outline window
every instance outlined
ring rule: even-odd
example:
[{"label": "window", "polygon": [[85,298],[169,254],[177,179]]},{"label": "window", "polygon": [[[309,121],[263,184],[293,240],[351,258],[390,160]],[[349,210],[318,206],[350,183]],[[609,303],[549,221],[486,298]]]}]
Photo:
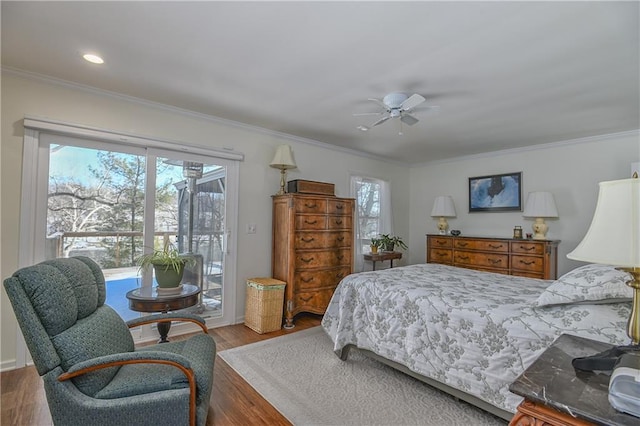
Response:
[{"label": "window", "polygon": [[[107,303],[126,319],[141,315],[128,309],[127,291],[135,287],[155,285],[151,272],[140,274],[135,260],[147,249],[169,241],[181,251],[194,253],[200,260],[198,282],[202,287],[200,302],[191,309],[206,318],[208,326],[231,324],[235,319],[235,240],[237,201],[238,161],[243,155],[234,153],[217,157],[216,152],[192,147],[62,124],[25,119],[25,151],[23,168],[20,267],[50,258],[88,255],[101,266],[107,283]],[[149,326],[139,327],[138,339],[156,338],[158,333]],[[17,366],[27,357],[19,342]],[[198,165],[199,174],[193,175],[193,165]]]},{"label": "window", "polygon": [[379,234],[392,233],[391,226],[391,210],[389,184],[385,181],[373,178],[360,176],[351,176],[351,195],[356,201],[356,224],[355,228],[356,240],[356,249],[355,258],[356,270],[363,270],[363,263],[362,254],[369,252],[371,239],[376,237]]}]

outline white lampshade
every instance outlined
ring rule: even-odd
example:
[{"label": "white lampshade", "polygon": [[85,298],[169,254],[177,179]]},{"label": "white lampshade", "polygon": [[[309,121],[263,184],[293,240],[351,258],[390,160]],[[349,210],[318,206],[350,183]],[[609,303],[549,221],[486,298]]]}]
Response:
[{"label": "white lampshade", "polygon": [[435,199],[431,214],[432,217],[456,217],[455,207],[453,200],[451,196],[439,196],[435,198]]},{"label": "white lampshade", "polygon": [[570,259],[594,263],[607,264],[620,267],[633,268],[640,267],[640,178],[603,182],[599,184],[599,195],[592,222],[585,236],[578,246],[566,256]]},{"label": "white lampshade", "polygon": [[524,211],[522,215],[525,217],[544,218],[557,218],[558,214],[552,193],[539,191],[541,192],[529,192]]},{"label": "white lampshade", "polygon": [[272,161],[270,164],[271,167],[276,168],[283,170],[297,168],[296,164],[293,159],[291,147],[288,145],[280,145],[277,149]]}]

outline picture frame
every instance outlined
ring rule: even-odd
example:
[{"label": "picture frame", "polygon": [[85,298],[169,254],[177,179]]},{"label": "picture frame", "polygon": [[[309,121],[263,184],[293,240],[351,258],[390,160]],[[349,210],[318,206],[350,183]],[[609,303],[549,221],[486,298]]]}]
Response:
[{"label": "picture frame", "polygon": [[468,178],[469,184],[469,212],[493,212],[516,211],[522,211],[522,172],[513,172],[511,173],[498,174]]}]

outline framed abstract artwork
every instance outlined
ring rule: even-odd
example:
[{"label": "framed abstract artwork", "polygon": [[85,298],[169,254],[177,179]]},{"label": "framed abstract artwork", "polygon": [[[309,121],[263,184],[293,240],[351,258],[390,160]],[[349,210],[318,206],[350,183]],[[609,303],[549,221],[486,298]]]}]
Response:
[{"label": "framed abstract artwork", "polygon": [[518,211],[522,211],[522,172],[509,173],[476,177],[469,177],[469,212],[489,212]]}]

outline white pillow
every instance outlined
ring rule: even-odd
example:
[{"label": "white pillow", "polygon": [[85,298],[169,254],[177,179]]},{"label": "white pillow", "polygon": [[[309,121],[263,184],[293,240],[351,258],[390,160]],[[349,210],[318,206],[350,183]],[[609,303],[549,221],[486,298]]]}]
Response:
[{"label": "white pillow", "polygon": [[612,303],[631,300],[633,296],[633,290],[625,284],[632,277],[626,272],[618,270],[609,265],[593,264],[588,264],[570,271],[551,284],[537,299],[536,306],[544,306],[574,303]]}]

